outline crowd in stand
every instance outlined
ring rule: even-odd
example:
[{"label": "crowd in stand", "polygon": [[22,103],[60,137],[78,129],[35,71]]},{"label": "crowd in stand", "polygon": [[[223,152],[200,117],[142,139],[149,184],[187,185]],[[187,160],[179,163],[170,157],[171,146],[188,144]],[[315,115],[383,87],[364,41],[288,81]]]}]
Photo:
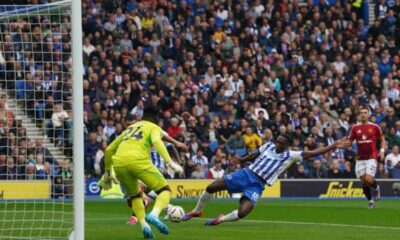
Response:
[{"label": "crowd in stand", "polygon": [[[349,1],[338,1],[332,5],[325,0],[318,2],[257,0],[251,1],[228,0],[222,1],[181,0],[173,1],[161,0],[155,1],[115,0],[106,1],[83,0],[83,49],[85,73],[84,80],[85,168],[87,176],[100,176],[103,168],[102,160],[106,146],[124,130],[128,121],[140,121],[145,105],[158,105],[162,119],[159,123],[171,136],[188,144],[190,152],[180,154],[184,163],[185,175],[169,177],[196,178],[217,178],[238,168],[229,162],[233,155],[243,156],[281,133],[290,133],[294,139],[293,150],[313,149],[347,136],[352,125],[356,123],[359,106],[369,106],[372,121],[380,125],[388,143],[385,159],[380,159],[377,178],[400,178],[400,0],[389,5],[383,1],[377,2],[376,19],[368,24],[359,17]],[[50,59],[56,60],[49,63],[46,57],[35,54],[35,46],[19,46],[20,56],[26,61],[13,68],[25,72],[22,83],[44,88],[55,94],[38,96],[41,102],[32,106],[38,119],[43,119],[44,129],[58,127],[62,142],[54,142],[62,147],[68,142],[64,133],[66,125],[50,125],[47,109],[52,109],[52,101],[65,103],[59,107],[69,110],[71,79],[63,75],[70,67],[70,47],[67,29],[57,29],[61,34],[54,34],[42,24],[52,20],[42,18],[41,27],[34,35],[47,43],[41,46],[52,52]],[[311,161],[290,167],[282,178],[354,178],[355,146],[318,156]],[[19,99],[37,101],[37,95],[29,98],[24,95]],[[15,36],[11,36],[10,44],[15,47]],[[49,69],[58,69],[59,76]],[[2,51],[8,46],[5,40]]]}]

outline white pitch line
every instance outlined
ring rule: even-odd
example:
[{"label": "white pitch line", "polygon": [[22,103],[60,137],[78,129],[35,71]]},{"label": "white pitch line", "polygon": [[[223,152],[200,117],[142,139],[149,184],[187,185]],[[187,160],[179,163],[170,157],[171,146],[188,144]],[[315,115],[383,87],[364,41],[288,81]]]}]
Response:
[{"label": "white pitch line", "polygon": [[[243,219],[239,221],[241,222],[260,223],[282,224],[301,225],[315,225],[331,227],[350,227],[361,228],[374,229],[389,230],[393,230],[400,231],[400,227],[380,226],[368,225],[364,225],[342,224],[332,223],[310,222],[305,222],[289,221],[285,221],[263,220],[259,220]],[[128,220],[128,218],[87,218],[86,221],[111,221]],[[193,218],[193,220],[207,220],[210,218]]]}]

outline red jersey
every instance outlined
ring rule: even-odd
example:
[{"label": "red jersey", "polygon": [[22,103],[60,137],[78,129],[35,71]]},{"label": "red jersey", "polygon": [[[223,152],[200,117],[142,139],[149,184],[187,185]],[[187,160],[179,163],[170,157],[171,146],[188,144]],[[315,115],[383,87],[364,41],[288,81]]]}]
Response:
[{"label": "red jersey", "polygon": [[352,141],[356,140],[358,148],[358,156],[357,160],[364,160],[373,159],[377,160],[378,158],[377,142],[381,139],[382,135],[383,135],[380,127],[376,124],[370,123],[365,124],[357,124],[352,127],[351,132],[349,138]]}]

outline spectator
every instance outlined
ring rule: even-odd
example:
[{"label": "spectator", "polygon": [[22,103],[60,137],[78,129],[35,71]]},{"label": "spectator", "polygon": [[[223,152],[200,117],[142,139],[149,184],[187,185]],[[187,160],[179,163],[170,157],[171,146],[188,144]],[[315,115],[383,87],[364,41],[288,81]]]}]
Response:
[{"label": "spectator", "polygon": [[400,178],[400,163],[397,163],[389,172],[389,177],[392,178],[396,178],[396,179]]},{"label": "spectator", "polygon": [[199,148],[196,153],[197,154],[193,156],[192,159],[195,165],[200,164],[201,168],[201,169],[203,172],[204,177],[205,175],[208,171],[208,159],[207,157],[202,154],[204,154],[202,149],[200,148]]},{"label": "spectator", "polygon": [[219,131],[215,128],[215,124],[212,122],[210,124],[209,122],[208,128],[205,129],[204,138],[203,136],[203,141],[211,143],[218,143],[219,135]]},{"label": "spectator", "polygon": [[195,164],[195,170],[190,174],[191,178],[196,179],[205,179],[205,175],[203,169],[202,171],[202,167],[201,164]]},{"label": "spectator", "polygon": [[52,198],[58,199],[62,199],[65,198],[67,192],[66,192],[63,181],[61,176],[58,176],[54,178],[53,183],[52,194]]},{"label": "spectator", "polygon": [[44,163],[44,159],[42,155],[38,154],[36,157],[36,162],[35,166],[36,170],[36,179],[46,179],[46,176]]},{"label": "spectator", "polygon": [[356,176],[354,170],[352,166],[352,163],[348,161],[345,161],[343,174],[343,178],[350,179],[356,178]]},{"label": "spectator", "polygon": [[54,157],[53,159],[52,155],[48,149],[44,147],[43,143],[43,139],[41,138],[37,138],[35,141],[35,153],[37,157],[39,156],[44,157],[46,162],[53,163],[54,163]]},{"label": "spectator", "polygon": [[224,176],[224,172],[225,172],[222,166],[221,160],[216,160],[214,165],[208,172],[208,179],[215,179],[222,178]]},{"label": "spectator", "polygon": [[106,80],[104,80],[101,85],[102,86],[97,87],[96,94],[96,98],[100,103],[100,104],[104,105],[108,97],[108,95],[107,93],[109,89],[109,82]]},{"label": "spectator", "polygon": [[215,161],[221,161],[222,155],[224,155],[224,153],[223,149],[219,148],[217,148],[213,155],[210,159],[209,163],[210,167],[213,167],[215,163]]},{"label": "spectator", "polygon": [[376,3],[376,16],[380,19],[382,20],[386,18],[388,10],[389,9],[385,2],[385,0],[379,0],[378,3],[377,5]]},{"label": "spectator", "polygon": [[187,178],[191,178],[192,173],[195,171],[195,165],[192,159],[188,159],[186,162],[185,169],[184,167],[185,171],[185,177]]},{"label": "spectator", "polygon": [[383,120],[387,125],[387,126],[389,129],[395,126],[395,123],[400,119],[395,115],[394,108],[390,107],[387,111],[387,113],[386,118],[385,116]]},{"label": "spectator", "polygon": [[139,100],[135,107],[134,107],[130,113],[135,116],[136,116],[137,119],[141,119],[143,115],[144,107],[143,101]]},{"label": "spectator", "polygon": [[262,142],[262,140],[257,134],[253,133],[253,129],[249,126],[247,127],[246,128],[246,132],[243,136],[243,138],[246,144],[246,146],[249,152],[251,152],[261,146]]},{"label": "spectator", "polygon": [[99,150],[100,146],[99,142],[97,140],[98,135],[94,132],[90,132],[88,137],[85,141],[85,171],[90,172],[94,169],[94,157],[98,150]]},{"label": "spectator", "polygon": [[326,176],[326,172],[322,169],[322,165],[320,160],[314,160],[312,164],[312,168],[310,170],[308,174],[308,177],[313,178],[325,178]]},{"label": "spectator", "polygon": [[178,125],[179,124],[179,120],[177,118],[173,117],[172,119],[171,117],[170,124],[172,124],[168,127],[167,132],[169,135],[170,136],[173,138],[180,133],[180,129]]},{"label": "spectator", "polygon": [[0,154],[0,178],[1,180],[6,179],[7,179],[7,155],[3,154]]},{"label": "spectator", "polygon": [[116,127],[114,125],[114,119],[110,118],[107,121],[107,123],[104,128],[103,131],[103,136],[104,134],[103,138],[106,139],[107,142],[109,142],[111,137],[115,132],[116,131]]},{"label": "spectator", "polygon": [[329,170],[328,171],[328,178],[341,178],[343,177],[343,173],[341,172],[339,168],[339,164],[338,160],[333,160],[331,164],[331,166]]},{"label": "spectator", "polygon": [[244,149],[246,148],[246,144],[244,138],[241,133],[241,131],[239,128],[235,130],[235,134],[229,137],[228,142],[227,140],[226,146],[228,153],[233,153],[237,150],[240,149]]},{"label": "spectator", "polygon": [[300,164],[298,165],[296,165],[296,170],[293,176],[295,178],[306,178],[308,177],[305,172],[304,166]]},{"label": "spectator", "polygon": [[0,127],[9,127],[13,126],[13,119],[12,112],[7,109],[5,104],[6,104],[4,99],[0,99],[0,116],[1,114],[0,123]]},{"label": "spectator", "polygon": [[388,178],[388,174],[385,171],[385,169],[384,164],[380,163],[379,162],[377,172],[375,176],[377,178]]},{"label": "spectator", "polygon": [[387,140],[388,148],[391,149],[395,147],[396,146],[400,146],[400,136],[396,135],[396,129],[393,127],[389,129],[389,130],[385,135],[385,139]]},{"label": "spectator", "polygon": [[388,172],[396,166],[400,161],[399,146],[397,145],[395,146],[394,146],[390,154],[387,155],[385,159],[385,163],[384,168],[385,166],[385,172]]},{"label": "spectator", "polygon": [[187,132],[185,126],[181,126],[180,128],[181,134],[176,137],[180,139],[181,139],[182,142],[188,142],[189,152],[190,152],[189,155],[192,156],[195,154],[201,145],[201,142],[198,140],[196,135],[195,134],[191,134]]},{"label": "spectator", "polygon": [[17,164],[16,169],[17,179],[26,179],[26,159],[25,155],[18,155],[17,158]]},{"label": "spectator", "polygon": [[354,164],[357,156],[355,152],[352,150],[352,146],[350,146],[344,150],[344,159],[347,161],[352,162],[350,163]]},{"label": "spectator", "polygon": [[12,157],[8,157],[7,160],[7,179],[10,180],[16,180],[18,175],[17,172],[17,167],[15,165],[14,159]]},{"label": "spectator", "polygon": [[54,112],[52,115],[52,125],[54,129],[54,133],[55,141],[58,141],[57,145],[61,147],[64,143],[64,126],[65,128],[64,122],[69,119],[68,113],[64,110],[63,109],[61,103],[56,103],[54,107],[55,107]]},{"label": "spectator", "polygon": [[226,143],[231,136],[232,136],[235,131],[233,130],[231,126],[228,126],[228,121],[225,119],[223,119],[221,123],[221,125],[218,129],[219,134],[220,138],[221,139],[219,139],[221,143]]},{"label": "spectator", "polygon": [[97,176],[101,176],[102,172],[102,161],[104,157],[105,151],[105,150],[107,147],[107,142],[105,141],[104,140],[101,144],[100,148],[97,151],[95,156],[94,165],[94,172]]},{"label": "spectator", "polygon": [[50,163],[46,162],[44,164],[45,179],[52,179],[53,175],[54,177],[52,165]]},{"label": "spectator", "polygon": [[28,163],[26,167],[26,174],[25,179],[28,180],[35,180],[36,178],[36,168],[34,163]]},{"label": "spectator", "polygon": [[71,163],[69,159],[64,159],[62,163],[62,168],[61,175],[64,182],[72,180],[72,178]]}]

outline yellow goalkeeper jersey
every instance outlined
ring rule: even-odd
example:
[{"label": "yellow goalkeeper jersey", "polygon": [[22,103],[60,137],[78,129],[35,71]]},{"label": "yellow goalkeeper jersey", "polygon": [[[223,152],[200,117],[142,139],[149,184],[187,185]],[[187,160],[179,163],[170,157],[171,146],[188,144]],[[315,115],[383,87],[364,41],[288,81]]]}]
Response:
[{"label": "yellow goalkeeper jersey", "polygon": [[164,132],[158,125],[148,121],[140,121],[131,125],[112,142],[107,148],[105,154],[105,166],[107,170],[111,170],[111,165],[116,166],[124,166],[135,163],[138,167],[147,165],[148,164],[152,164],[150,158],[151,147],[154,146],[156,150],[166,162],[172,161],[162,140]]}]

